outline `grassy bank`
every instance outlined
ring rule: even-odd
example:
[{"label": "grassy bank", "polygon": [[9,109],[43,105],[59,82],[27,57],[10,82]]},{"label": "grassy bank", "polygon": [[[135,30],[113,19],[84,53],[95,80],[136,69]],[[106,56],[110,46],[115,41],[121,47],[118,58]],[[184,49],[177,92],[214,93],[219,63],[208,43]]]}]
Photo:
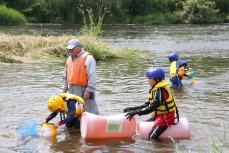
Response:
[{"label": "grassy bank", "polygon": [[121,49],[115,49],[111,47],[106,43],[99,37],[87,36],[86,35],[80,36],[49,36],[45,37],[41,36],[21,35],[15,35],[13,36],[4,34],[0,34],[1,39],[0,40],[0,62],[10,63],[19,62],[25,63],[40,62],[64,62],[68,54],[66,47],[67,43],[69,39],[76,38],[80,39],[82,46],[94,56],[96,60],[103,60],[121,58],[133,58],[138,56],[139,52],[135,50]]}]

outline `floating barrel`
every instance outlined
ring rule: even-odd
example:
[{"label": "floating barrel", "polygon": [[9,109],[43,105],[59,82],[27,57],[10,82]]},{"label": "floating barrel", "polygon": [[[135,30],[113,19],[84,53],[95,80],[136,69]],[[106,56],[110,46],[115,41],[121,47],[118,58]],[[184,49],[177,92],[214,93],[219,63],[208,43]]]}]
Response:
[{"label": "floating barrel", "polygon": [[[190,132],[190,128],[188,120],[185,118],[180,118],[179,122],[178,124],[169,126],[160,136],[159,139],[164,139],[172,137],[172,138],[179,139],[189,139],[191,136]],[[140,122],[137,127],[137,131],[136,129],[137,134],[139,134],[141,138],[148,139],[150,131],[151,131],[153,126],[154,122]]]},{"label": "floating barrel", "polygon": [[85,139],[107,138],[128,138],[132,137],[135,133],[136,129],[136,119],[133,117],[131,121],[127,120],[125,116],[124,117],[125,114],[116,115],[110,116],[102,116],[93,114],[86,112],[84,112],[81,117],[81,136]]}]

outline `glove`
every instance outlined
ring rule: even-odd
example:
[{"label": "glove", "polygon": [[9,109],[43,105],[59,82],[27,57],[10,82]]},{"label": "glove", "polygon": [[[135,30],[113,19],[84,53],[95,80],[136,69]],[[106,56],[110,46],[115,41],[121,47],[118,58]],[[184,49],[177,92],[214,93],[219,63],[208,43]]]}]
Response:
[{"label": "glove", "polygon": [[129,112],[137,109],[134,107],[128,107],[124,109],[124,112]]},{"label": "glove", "polygon": [[137,114],[139,114],[139,110],[136,110],[128,112],[125,116],[127,117],[125,118],[130,120],[129,121]]}]

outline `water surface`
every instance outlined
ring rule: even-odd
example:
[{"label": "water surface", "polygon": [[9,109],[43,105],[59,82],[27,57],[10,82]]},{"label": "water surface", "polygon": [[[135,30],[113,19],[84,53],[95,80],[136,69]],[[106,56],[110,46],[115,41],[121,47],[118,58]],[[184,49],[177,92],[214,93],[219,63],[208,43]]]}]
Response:
[{"label": "water surface", "polygon": [[[176,51],[180,54],[181,58],[187,60],[197,75],[195,84],[191,84],[191,80],[186,79],[183,81],[184,89],[177,91],[173,91],[181,117],[186,117],[190,123],[192,136],[190,140],[178,140],[177,143],[180,152],[208,152],[213,141],[223,149],[223,152],[229,152],[229,122],[228,118],[229,114],[229,29],[228,23],[221,25],[159,25],[155,26],[129,25],[106,26],[103,39],[114,47],[124,47],[145,50],[149,53],[149,56],[134,60],[117,60],[97,62],[97,94],[96,96],[99,109],[102,115],[120,114],[125,106],[136,105],[146,102],[149,88],[145,74],[147,67],[162,66],[166,72],[166,78],[168,81],[168,75],[169,65],[167,57],[171,52]],[[17,146],[21,141],[15,130],[24,120],[32,118],[41,123],[49,113],[46,107],[48,96],[62,92],[62,74],[64,65],[57,64],[0,64],[0,116],[1,120],[0,129],[0,152],[16,152],[23,148],[27,150],[30,145],[36,152],[149,152],[170,153],[174,152],[174,148],[171,142],[153,142],[143,140],[138,137],[132,139],[122,140],[106,140],[86,141],[81,139],[80,134],[73,131],[68,131],[63,127],[60,128],[59,134],[55,140],[47,140],[43,138],[34,138],[22,141],[26,142],[19,147]],[[0,27],[0,32],[15,34],[30,34],[53,35],[72,34],[76,33],[75,26],[66,27],[56,26],[33,26],[23,27]],[[136,117],[139,121],[147,119],[149,116]],[[226,142],[222,144],[219,139],[223,139],[225,134]]]}]

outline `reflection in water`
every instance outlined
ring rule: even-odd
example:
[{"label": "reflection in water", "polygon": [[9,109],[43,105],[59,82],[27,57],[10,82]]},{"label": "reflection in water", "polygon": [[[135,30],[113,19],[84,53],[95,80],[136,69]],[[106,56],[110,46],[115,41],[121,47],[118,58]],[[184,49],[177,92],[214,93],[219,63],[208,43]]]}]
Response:
[{"label": "reflection in water", "polygon": [[17,141],[17,152],[34,152],[34,153],[38,151],[38,149],[35,142],[35,138],[30,136],[20,136]]},{"label": "reflection in water", "polygon": [[[149,51],[148,55],[137,60],[123,60],[123,59],[97,62],[97,89],[96,98],[101,114],[106,115],[118,114],[122,113],[124,107],[138,105],[147,101],[148,91],[149,88],[145,74],[148,67],[160,66],[164,68],[166,73],[166,79],[168,80],[169,63],[167,59],[168,54],[174,51],[178,51],[183,59],[187,59],[193,69],[197,74],[195,83],[191,85],[191,80],[187,79],[183,80],[184,87],[181,91],[174,90],[174,95],[179,111],[181,117],[186,117],[190,121],[192,138],[189,140],[179,140],[177,143],[180,152],[209,152],[213,139],[217,142],[225,136],[228,143],[229,124],[228,120],[229,110],[229,65],[228,61],[229,57],[229,25],[218,25],[200,26],[196,25],[146,26],[107,26],[104,34],[104,40],[116,47],[129,47],[142,49]],[[49,113],[46,107],[48,97],[61,92],[63,65],[55,64],[0,64],[0,104],[0,119],[2,124],[0,124],[0,152],[5,152],[16,151],[18,136],[15,131],[19,124],[27,119],[36,119],[40,124]],[[149,152],[170,153],[174,152],[174,148],[171,142],[152,142],[143,140],[138,137],[128,140],[107,140],[85,141],[80,138],[80,134],[67,130],[61,126],[56,141],[48,140],[41,138],[32,139],[37,149],[41,152]],[[67,29],[55,27],[51,29],[55,35],[72,32],[71,28]],[[151,116],[147,115],[145,116],[137,116],[137,121],[145,120]],[[223,152],[229,149],[227,143],[222,146]],[[48,32],[48,27],[42,27],[43,33]],[[27,31],[37,31],[32,28],[27,27]],[[5,29],[0,28],[3,31],[11,27],[5,27]],[[20,32],[20,27],[19,29],[14,32]],[[11,29],[6,32],[11,33]]]},{"label": "reflection in water", "polygon": [[80,137],[81,137],[79,132],[73,131],[63,130],[65,131],[61,131],[57,137],[57,139],[56,143],[53,143],[50,147],[51,150],[55,152],[73,152],[77,150],[78,150],[79,146],[81,145],[80,141]]},{"label": "reflection in water", "polygon": [[130,145],[134,143],[135,141],[135,140],[131,138],[127,139],[121,139],[115,138],[117,139],[106,139],[88,140],[82,140],[83,145],[84,144],[86,144],[81,146],[80,151],[89,153],[92,152],[96,151],[103,152],[115,152],[119,151],[132,153],[131,149],[127,148],[125,148],[125,145]]}]

